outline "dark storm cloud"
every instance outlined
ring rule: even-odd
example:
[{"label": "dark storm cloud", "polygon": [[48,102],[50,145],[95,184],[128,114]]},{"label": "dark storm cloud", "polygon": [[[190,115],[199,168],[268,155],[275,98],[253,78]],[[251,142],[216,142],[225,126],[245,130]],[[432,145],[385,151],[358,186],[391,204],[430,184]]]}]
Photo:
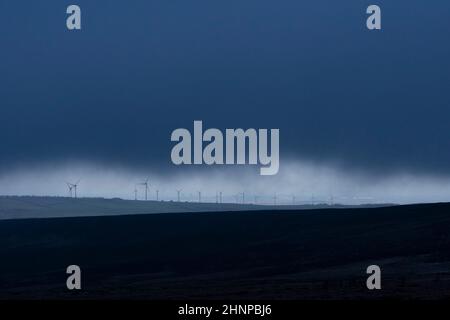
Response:
[{"label": "dark storm cloud", "polygon": [[436,0],[432,5],[418,0],[399,3],[379,1],[383,15],[383,31],[371,32],[365,29],[365,9],[370,3],[363,1],[285,1],[249,0],[216,1],[199,0],[191,1],[76,1],[82,8],[82,32],[70,32],[65,29],[65,9],[72,1],[9,1],[0,3],[0,137],[1,141],[0,164],[4,169],[15,165],[66,160],[101,161],[131,167],[170,166],[170,131],[180,127],[192,127],[193,120],[203,120],[206,127],[280,128],[281,157],[297,157],[308,160],[333,161],[370,172],[408,170],[442,174],[450,173],[450,141],[447,137],[450,112],[450,42],[450,20],[443,14],[450,9],[450,2]]}]

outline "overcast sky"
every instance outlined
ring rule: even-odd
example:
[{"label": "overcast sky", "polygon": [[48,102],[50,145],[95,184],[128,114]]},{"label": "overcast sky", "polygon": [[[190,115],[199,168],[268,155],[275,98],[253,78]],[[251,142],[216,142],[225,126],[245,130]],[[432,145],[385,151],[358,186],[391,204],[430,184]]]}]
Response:
[{"label": "overcast sky", "polygon": [[[334,171],[349,183],[331,186],[328,180],[320,180],[321,194],[338,193],[349,196],[373,193],[383,200],[405,193],[394,188],[401,177],[416,187],[409,198],[420,201],[421,187],[425,182],[430,197],[446,198],[441,192],[450,178],[450,144],[449,133],[450,105],[450,32],[450,1],[376,1],[382,10],[382,31],[370,32],[365,27],[367,1],[232,0],[222,1],[199,0],[69,1],[17,1],[0,2],[0,193],[17,194],[42,193],[58,194],[57,187],[34,187],[24,182],[38,174],[52,175],[56,181],[85,176],[95,190],[107,183],[103,175],[95,175],[92,168],[107,169],[131,184],[142,175],[152,175],[162,183],[180,176],[193,174],[191,168],[175,167],[170,163],[170,132],[181,127],[192,129],[193,120],[203,120],[204,127],[229,128],[280,128],[280,171],[276,187],[286,193],[297,192],[296,184],[282,179],[298,173],[304,178],[301,193],[311,193],[307,186],[320,184],[311,168]],[[229,189],[243,189],[242,185],[266,185],[255,169],[244,176],[227,167],[226,172],[237,175]],[[82,11],[82,30],[74,32],[66,30],[66,6],[79,3]],[[216,168],[196,167],[198,178],[219,174]],[[382,193],[370,189],[371,181],[385,183]],[[114,190],[105,190],[105,196],[119,195]]]}]

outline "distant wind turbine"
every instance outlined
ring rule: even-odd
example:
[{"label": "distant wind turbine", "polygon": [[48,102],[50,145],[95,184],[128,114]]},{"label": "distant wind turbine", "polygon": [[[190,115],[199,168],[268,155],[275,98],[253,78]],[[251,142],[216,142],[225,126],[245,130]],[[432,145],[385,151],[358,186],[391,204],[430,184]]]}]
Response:
[{"label": "distant wind turbine", "polygon": [[145,188],[145,201],[149,200],[148,199],[148,192],[149,186],[148,179],[149,181],[148,177],[145,181],[145,182],[139,184],[139,185],[143,185]]},{"label": "distant wind turbine", "polygon": [[77,191],[78,185],[81,180],[80,178],[73,186],[74,186],[74,193],[76,199],[77,197]]},{"label": "distant wind turbine", "polygon": [[72,195],[73,185],[70,183],[68,182],[66,183],[69,190],[70,197],[72,198],[74,196]]},{"label": "distant wind turbine", "polygon": [[78,185],[81,180],[80,178],[76,183],[71,183],[67,182],[67,185],[69,189],[70,195],[72,198],[72,190],[74,190],[74,198],[77,198],[77,189]]}]

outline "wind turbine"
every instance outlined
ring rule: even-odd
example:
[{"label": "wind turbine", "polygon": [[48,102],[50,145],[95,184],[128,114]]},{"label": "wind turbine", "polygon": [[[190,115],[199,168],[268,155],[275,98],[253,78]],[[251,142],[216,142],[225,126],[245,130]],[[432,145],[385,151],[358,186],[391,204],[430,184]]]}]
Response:
[{"label": "wind turbine", "polygon": [[81,180],[80,178],[74,185],[73,183],[74,191],[75,198],[77,198],[77,189],[78,185]]},{"label": "wind turbine", "polygon": [[273,198],[274,202],[274,205],[277,205],[277,194],[275,193]]},{"label": "wind turbine", "polygon": [[139,184],[139,185],[143,185],[145,188],[145,201],[149,200],[148,199],[148,190],[149,188],[148,179],[149,181],[148,177],[145,181],[145,182]]},{"label": "wind turbine", "polygon": [[77,189],[78,185],[81,180],[80,178],[76,183],[71,183],[67,182],[67,185],[69,189],[70,195],[72,198],[72,190],[74,190],[74,198],[77,198]]},{"label": "wind turbine", "polygon": [[201,203],[201,191],[198,191],[198,202]]},{"label": "wind turbine", "polygon": [[156,201],[159,201],[159,190],[156,190]]},{"label": "wind turbine", "polygon": [[183,190],[179,189],[181,190],[176,190],[177,192],[177,199],[179,203],[180,201],[180,192]]},{"label": "wind turbine", "polygon": [[73,185],[70,183],[68,182],[66,183],[69,190],[70,197],[72,198],[73,197],[72,193]]},{"label": "wind turbine", "polygon": [[220,191],[219,194],[219,202],[222,203],[222,191]]},{"label": "wind turbine", "polygon": [[137,195],[138,189],[137,191],[137,187],[135,184],[134,192],[135,200],[134,198],[135,202],[137,199]]}]

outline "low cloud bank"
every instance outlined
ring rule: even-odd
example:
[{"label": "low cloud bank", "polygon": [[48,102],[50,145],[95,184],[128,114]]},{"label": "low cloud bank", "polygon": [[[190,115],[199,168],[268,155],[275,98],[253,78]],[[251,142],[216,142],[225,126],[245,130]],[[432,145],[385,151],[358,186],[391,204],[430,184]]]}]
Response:
[{"label": "low cloud bank", "polygon": [[172,174],[161,174],[151,170],[143,172],[117,167],[113,168],[100,165],[83,163],[36,166],[7,173],[0,176],[0,195],[70,196],[66,182],[73,183],[79,180],[78,197],[94,197],[134,199],[136,194],[139,200],[144,200],[144,186],[138,184],[149,178],[149,187],[148,200],[155,200],[158,189],[159,200],[177,200],[177,190],[181,190],[180,195],[182,201],[198,201],[200,191],[202,202],[215,202],[221,192],[223,202],[231,202],[269,204],[336,203],[349,204],[372,203],[400,203],[441,202],[450,201],[450,177],[440,177],[407,173],[399,173],[381,177],[368,176],[360,172],[349,172],[330,165],[320,165],[303,161],[290,161],[284,163],[276,176],[260,176],[254,167],[198,167],[193,170],[186,170],[175,166]]}]

